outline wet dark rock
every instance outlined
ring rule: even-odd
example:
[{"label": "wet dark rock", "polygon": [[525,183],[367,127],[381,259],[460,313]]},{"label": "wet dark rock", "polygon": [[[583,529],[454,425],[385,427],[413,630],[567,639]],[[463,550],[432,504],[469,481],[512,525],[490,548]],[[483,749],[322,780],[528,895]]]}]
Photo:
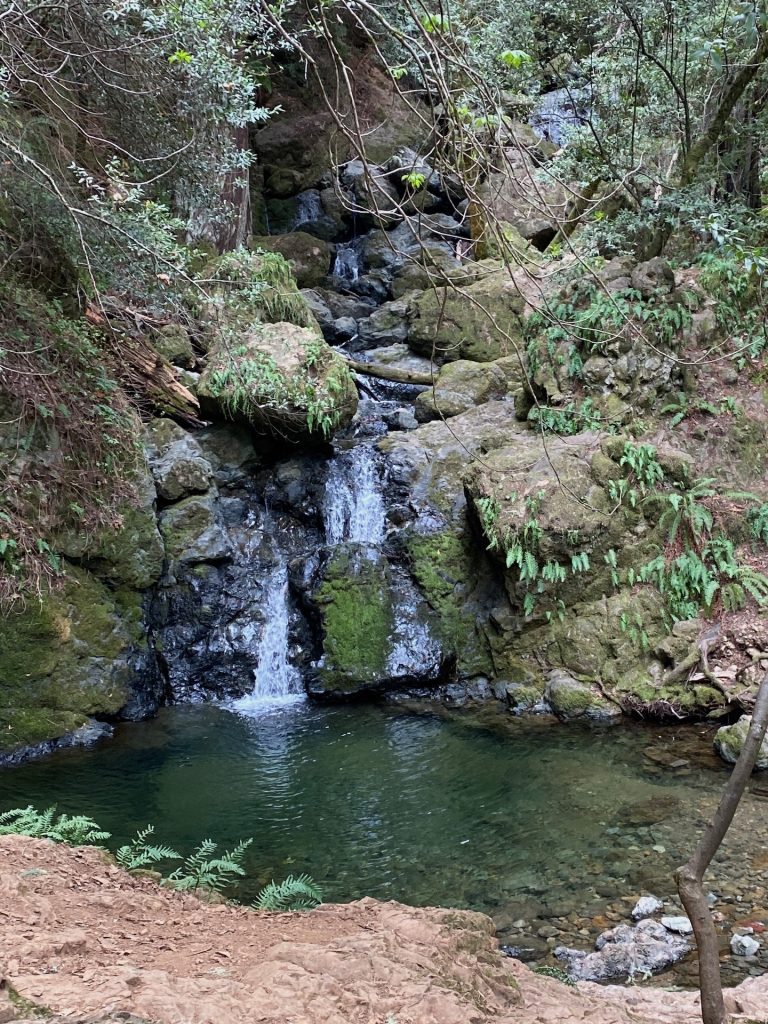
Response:
[{"label": "wet dark rock", "polygon": [[539,948],[505,944],[498,947],[501,954],[510,958],[516,959],[526,963],[533,962],[541,958],[543,950]]},{"label": "wet dark rock", "polygon": [[380,307],[366,319],[360,321],[358,329],[359,333],[359,350],[388,346],[392,344],[406,342],[408,337],[407,302],[401,299],[386,303]]}]

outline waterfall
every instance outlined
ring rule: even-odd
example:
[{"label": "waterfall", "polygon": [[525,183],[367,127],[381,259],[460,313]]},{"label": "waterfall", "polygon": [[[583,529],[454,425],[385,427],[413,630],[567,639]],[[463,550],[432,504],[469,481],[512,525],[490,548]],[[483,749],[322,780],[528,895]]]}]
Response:
[{"label": "waterfall", "polygon": [[354,242],[352,243],[338,245],[332,271],[332,276],[337,279],[343,281],[355,282],[359,279],[360,267],[360,254]]},{"label": "waterfall", "polygon": [[300,674],[288,659],[289,625],[288,574],[285,562],[281,561],[269,577],[264,590],[263,601],[264,621],[256,652],[257,658],[254,687],[251,693],[234,702],[233,707],[237,710],[247,712],[259,711],[278,705],[296,702],[303,699],[304,691]]},{"label": "waterfall", "polygon": [[384,536],[385,510],[377,468],[376,454],[369,444],[360,444],[355,447],[336,456],[331,463],[326,483],[323,511],[327,544],[334,545],[347,541],[364,543],[373,546],[380,544]]},{"label": "waterfall", "polygon": [[292,231],[299,230],[306,226],[315,224],[322,215],[322,205],[319,191],[311,189],[300,193],[297,197],[296,209],[291,227]]}]

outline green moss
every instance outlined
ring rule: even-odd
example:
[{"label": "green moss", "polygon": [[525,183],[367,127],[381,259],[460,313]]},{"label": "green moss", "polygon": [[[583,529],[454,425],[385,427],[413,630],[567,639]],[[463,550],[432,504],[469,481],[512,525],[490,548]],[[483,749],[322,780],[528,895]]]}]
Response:
[{"label": "green moss", "polygon": [[524,342],[521,316],[525,307],[525,301],[507,272],[500,270],[458,292],[452,289],[437,288],[428,290],[414,300],[409,311],[410,330],[409,345],[417,352],[428,355],[436,351],[439,357],[447,361],[461,359],[485,362],[493,361],[522,349]]},{"label": "green moss", "polygon": [[376,685],[385,675],[393,619],[385,567],[377,562],[355,557],[343,551],[336,555],[316,596],[316,600],[321,610],[324,639],[324,656],[319,679],[326,690],[352,692],[366,685]]},{"label": "green moss", "polygon": [[79,727],[92,715],[116,714],[128,699],[129,672],[126,657],[131,646],[143,639],[138,596],[121,595],[117,600],[92,576],[83,570],[71,568],[65,585],[61,589],[0,620],[0,750],[12,750],[20,746],[57,738]]},{"label": "green moss", "polygon": [[241,249],[223,254],[207,266],[201,278],[207,289],[213,285],[218,294],[218,301],[221,311],[229,323],[245,328],[255,323],[289,322],[304,327],[314,326],[314,318],[299,291],[287,260],[279,252],[264,252],[252,253]]},{"label": "green moss", "polygon": [[493,670],[488,646],[478,628],[477,615],[472,608],[468,595],[478,576],[477,555],[471,543],[465,535],[449,531],[434,534],[410,536],[407,543],[412,573],[425,599],[435,613],[432,632],[440,641],[445,653],[456,655],[458,671],[463,675],[486,675]]}]

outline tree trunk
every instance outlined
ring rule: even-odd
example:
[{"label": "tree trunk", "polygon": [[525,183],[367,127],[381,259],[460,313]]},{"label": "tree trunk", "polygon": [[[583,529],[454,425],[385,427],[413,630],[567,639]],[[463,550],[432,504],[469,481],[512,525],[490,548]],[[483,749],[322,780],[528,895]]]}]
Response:
[{"label": "tree trunk", "polygon": [[699,166],[719,139],[734,108],[747,88],[757,75],[768,56],[768,33],[758,44],[752,55],[744,64],[740,71],[726,88],[715,113],[707,129],[691,146],[683,162],[680,175],[680,183],[683,188],[693,181]]},{"label": "tree trunk", "polygon": [[713,818],[689,861],[677,870],[675,877],[681,899],[693,927],[699,958],[699,985],[701,997],[701,1012],[703,1024],[727,1024],[724,1003],[719,958],[719,941],[707,899],[703,879],[730,826],[752,771],[768,726],[768,673],[761,683],[755,703],[748,735]]}]

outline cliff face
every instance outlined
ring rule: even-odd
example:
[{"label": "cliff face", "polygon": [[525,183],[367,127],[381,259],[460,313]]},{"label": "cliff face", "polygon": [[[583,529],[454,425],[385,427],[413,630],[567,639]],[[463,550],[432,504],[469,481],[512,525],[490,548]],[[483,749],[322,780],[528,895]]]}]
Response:
[{"label": "cliff face", "polygon": [[[151,1021],[160,1024],[315,1024],[320,1020],[333,1024],[528,1024],[534,1021],[564,1024],[691,1024],[699,1019],[693,993],[670,994],[661,990],[608,988],[586,985],[574,989],[531,973],[524,965],[497,953],[490,919],[472,912],[414,908],[367,899],[346,905],[326,905],[310,913],[258,913],[243,907],[205,904],[193,897],[161,889],[151,879],[128,876],[95,848],[74,849],[28,838],[0,838],[0,980],[0,1021],[27,1019],[44,1006],[56,1021]],[[768,1012],[768,981],[752,978],[731,993],[731,1004],[752,1019],[765,1019]]]}]

